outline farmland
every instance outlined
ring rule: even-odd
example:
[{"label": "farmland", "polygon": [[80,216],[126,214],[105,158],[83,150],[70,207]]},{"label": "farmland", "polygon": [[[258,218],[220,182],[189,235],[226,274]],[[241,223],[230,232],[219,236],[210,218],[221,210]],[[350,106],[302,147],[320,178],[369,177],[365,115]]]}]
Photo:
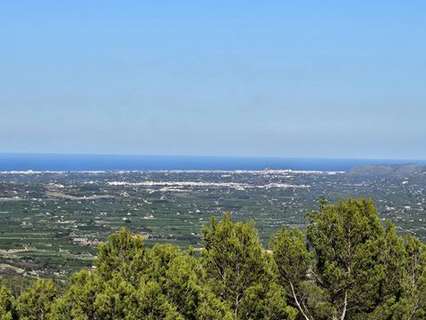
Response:
[{"label": "farmland", "polygon": [[350,196],[372,198],[376,203],[382,218],[395,222],[400,232],[411,232],[426,240],[426,176],[424,167],[404,167],[366,169],[343,172],[299,171],[283,170],[235,171],[115,171],[81,172],[0,172],[0,272],[1,276],[52,276],[63,279],[71,272],[92,264],[98,243],[106,238],[112,232],[124,226],[145,236],[147,245],[160,242],[173,243],[183,247],[202,247],[201,238],[202,227],[213,217],[219,217],[230,211],[235,219],[253,220],[265,245],[272,232],[283,225],[304,226],[306,214],[318,208],[318,199],[323,198],[334,200]]}]

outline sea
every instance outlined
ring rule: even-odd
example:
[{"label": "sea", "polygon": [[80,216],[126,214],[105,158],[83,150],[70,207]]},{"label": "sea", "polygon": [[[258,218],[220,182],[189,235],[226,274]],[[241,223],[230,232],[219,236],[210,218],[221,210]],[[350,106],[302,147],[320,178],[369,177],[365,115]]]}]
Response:
[{"label": "sea", "polygon": [[281,169],[316,171],[348,171],[355,167],[382,164],[386,165],[416,163],[426,164],[426,161],[408,160],[358,159],[292,158],[262,157],[226,157],[204,156],[166,156],[144,155],[100,155],[78,154],[24,154],[0,153],[0,171],[112,171],[125,170],[134,171],[175,170],[248,170]]}]

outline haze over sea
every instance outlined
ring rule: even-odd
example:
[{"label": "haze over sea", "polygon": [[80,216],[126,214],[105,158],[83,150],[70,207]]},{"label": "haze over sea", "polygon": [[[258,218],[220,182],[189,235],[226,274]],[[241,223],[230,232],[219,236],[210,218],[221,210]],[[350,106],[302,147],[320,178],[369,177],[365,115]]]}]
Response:
[{"label": "haze over sea", "polygon": [[87,171],[110,170],[251,170],[274,169],[309,170],[332,171],[346,171],[358,166],[377,164],[396,164],[417,163],[426,164],[426,161],[408,160],[354,159],[279,158],[265,157],[233,157],[199,156],[172,156],[138,155],[100,155],[78,154],[9,154],[0,154],[0,171]]}]

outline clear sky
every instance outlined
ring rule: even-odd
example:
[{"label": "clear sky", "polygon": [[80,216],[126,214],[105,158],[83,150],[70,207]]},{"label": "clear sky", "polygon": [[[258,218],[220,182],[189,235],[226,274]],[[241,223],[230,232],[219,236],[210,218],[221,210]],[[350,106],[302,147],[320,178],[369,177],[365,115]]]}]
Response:
[{"label": "clear sky", "polygon": [[426,159],[426,1],[247,1],[184,1],[109,1],[105,0],[39,1],[0,1],[0,152],[216,155],[251,156]]}]

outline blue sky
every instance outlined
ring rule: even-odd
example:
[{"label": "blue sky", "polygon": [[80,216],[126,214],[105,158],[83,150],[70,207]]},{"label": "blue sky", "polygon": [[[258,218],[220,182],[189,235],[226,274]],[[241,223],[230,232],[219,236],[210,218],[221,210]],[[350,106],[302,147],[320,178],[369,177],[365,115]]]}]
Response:
[{"label": "blue sky", "polygon": [[131,1],[23,1],[0,1],[0,152],[144,154],[365,158],[399,158],[426,159],[426,1]]}]

